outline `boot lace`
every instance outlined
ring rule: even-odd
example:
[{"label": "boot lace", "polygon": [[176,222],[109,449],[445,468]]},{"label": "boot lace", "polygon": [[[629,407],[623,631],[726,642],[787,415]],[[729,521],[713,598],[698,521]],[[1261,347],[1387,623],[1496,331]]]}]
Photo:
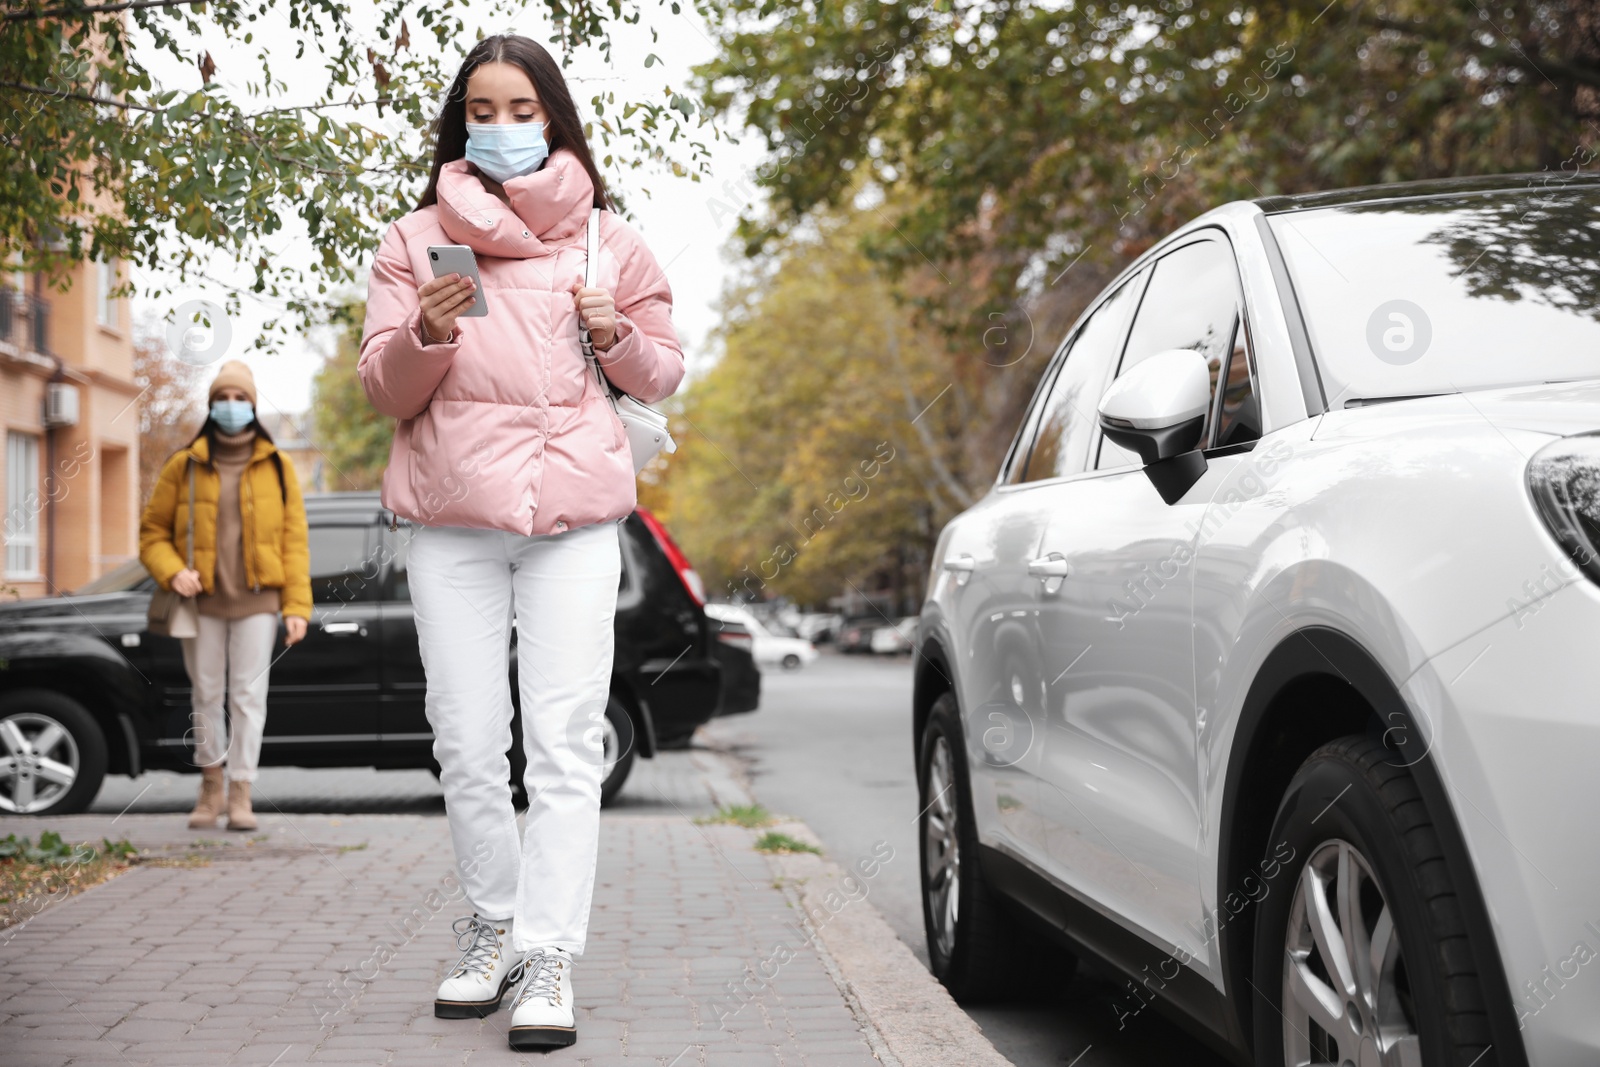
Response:
[{"label": "boot lace", "polygon": [[560,956],[536,948],[525,962],[522,980],[514,1002],[514,1007],[519,1007],[528,1000],[541,996],[553,1005],[560,1003],[559,984],[561,966],[565,962]]},{"label": "boot lace", "polygon": [[473,915],[455,921],[451,926],[457,937],[458,947],[465,952],[453,972],[451,977],[459,977],[470,971],[485,973],[492,971],[493,963],[501,946],[492,922]]}]

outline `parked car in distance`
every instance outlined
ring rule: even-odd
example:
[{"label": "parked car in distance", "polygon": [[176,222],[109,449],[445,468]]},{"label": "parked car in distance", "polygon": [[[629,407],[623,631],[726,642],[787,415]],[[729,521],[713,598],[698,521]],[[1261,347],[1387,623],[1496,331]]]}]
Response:
[{"label": "parked car in distance", "polygon": [[1144,251],[1088,307],[1052,356],[992,488],[940,532],[919,629],[910,732],[918,768],[923,911],[932,971],[959,1000],[987,998],[1070,972],[1071,962],[1040,950],[1046,939],[1107,962],[1121,978],[1113,1008],[1123,1020],[1154,1001],[1238,1064],[1555,1066],[1600,1063],[1600,979],[1575,977],[1600,935],[1600,854],[1590,817],[1600,806],[1600,364],[1600,183],[1592,174],[1546,174],[1426,182],[1232,203],[1202,215]]},{"label": "parked car in distance", "polygon": [[[146,632],[146,610],[154,582],[135,559],[69,595],[0,604],[0,812],[51,815],[85,810],[108,772],[137,776],[150,769],[194,771],[188,680],[178,640]],[[260,764],[317,767],[433,768],[433,736],[424,712],[424,683],[405,569],[411,526],[402,520],[393,531],[375,492],[307,495],[314,614],[303,642],[280,651],[272,668]],[[622,565],[615,625],[616,649],[609,702],[600,717],[605,803],[621,788],[634,759],[683,742],[721,706],[740,707],[752,699],[747,687],[723,697],[721,657],[705,617],[700,580],[660,524],[641,508],[620,523]],[[513,789],[520,793],[525,760],[517,714],[509,754]],[[508,657],[513,704],[520,701],[515,654]]]},{"label": "parked car in distance", "polygon": [[909,654],[913,651],[918,616],[906,616],[891,625],[885,624],[872,631],[869,640],[870,651],[876,654],[887,655]]},{"label": "parked car in distance", "polygon": [[712,619],[739,623],[746,629],[752,638],[756,663],[764,665],[777,665],[791,671],[815,660],[818,654],[815,648],[809,641],[796,637],[781,635],[743,606],[708,602],[705,606],[707,616]]},{"label": "parked car in distance", "polygon": [[868,654],[872,652],[872,639],[875,631],[887,624],[880,615],[846,621],[840,628],[836,646],[840,652],[848,654]]},{"label": "parked car in distance", "polygon": [[802,616],[796,628],[798,635],[814,644],[821,644],[836,641],[844,621],[843,616],[836,613],[813,613]]}]

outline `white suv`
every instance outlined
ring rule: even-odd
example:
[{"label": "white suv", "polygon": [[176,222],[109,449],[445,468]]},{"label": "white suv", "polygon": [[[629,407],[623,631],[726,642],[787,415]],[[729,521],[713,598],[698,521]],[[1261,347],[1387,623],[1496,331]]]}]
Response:
[{"label": "white suv", "polygon": [[1004,996],[1041,975],[1040,930],[1121,970],[1116,1012],[1121,1026],[1155,1003],[1236,1060],[1266,1065],[1600,1064],[1600,684],[1600,181],[1547,176],[1434,182],[1228,204],[1188,224],[1140,257],[1093,303],[1056,352],[991,492],[941,532],[917,638],[914,731],[920,783],[924,916],[933,970],[959,1000]]}]

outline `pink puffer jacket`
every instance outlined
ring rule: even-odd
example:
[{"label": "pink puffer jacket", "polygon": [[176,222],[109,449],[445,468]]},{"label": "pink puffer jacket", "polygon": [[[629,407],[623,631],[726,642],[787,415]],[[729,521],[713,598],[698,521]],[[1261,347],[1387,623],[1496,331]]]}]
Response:
[{"label": "pink puffer jacket", "polygon": [[[381,493],[382,503],[398,515],[426,525],[500,529],[521,534],[548,534],[628,515],[636,504],[635,476],[626,433],[582,358],[572,287],[583,280],[593,184],[574,153],[558,149],[537,172],[505,182],[511,207],[487,190],[464,159],[445,164],[439,177],[438,202],[399,219],[387,230],[371,271],[358,373],[374,408],[398,419]],[[595,284],[611,291],[618,314],[618,340],[599,357],[613,384],[645,403],[672,395],[684,375],[684,360],[671,320],[671,293],[664,274],[638,234],[612,212],[603,211]],[[422,344],[417,286],[431,277],[427,247],[460,243],[474,248],[489,315],[457,318],[452,343]]]}]

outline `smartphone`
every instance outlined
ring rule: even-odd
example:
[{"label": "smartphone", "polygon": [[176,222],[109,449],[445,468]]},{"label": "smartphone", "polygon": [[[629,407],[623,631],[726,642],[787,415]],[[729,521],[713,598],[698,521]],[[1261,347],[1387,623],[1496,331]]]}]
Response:
[{"label": "smartphone", "polygon": [[473,302],[460,313],[460,317],[482,317],[488,314],[486,295],[480,279],[473,249],[464,245],[439,245],[428,247],[428,254],[433,274],[436,279],[453,273],[472,279],[476,287]]}]

